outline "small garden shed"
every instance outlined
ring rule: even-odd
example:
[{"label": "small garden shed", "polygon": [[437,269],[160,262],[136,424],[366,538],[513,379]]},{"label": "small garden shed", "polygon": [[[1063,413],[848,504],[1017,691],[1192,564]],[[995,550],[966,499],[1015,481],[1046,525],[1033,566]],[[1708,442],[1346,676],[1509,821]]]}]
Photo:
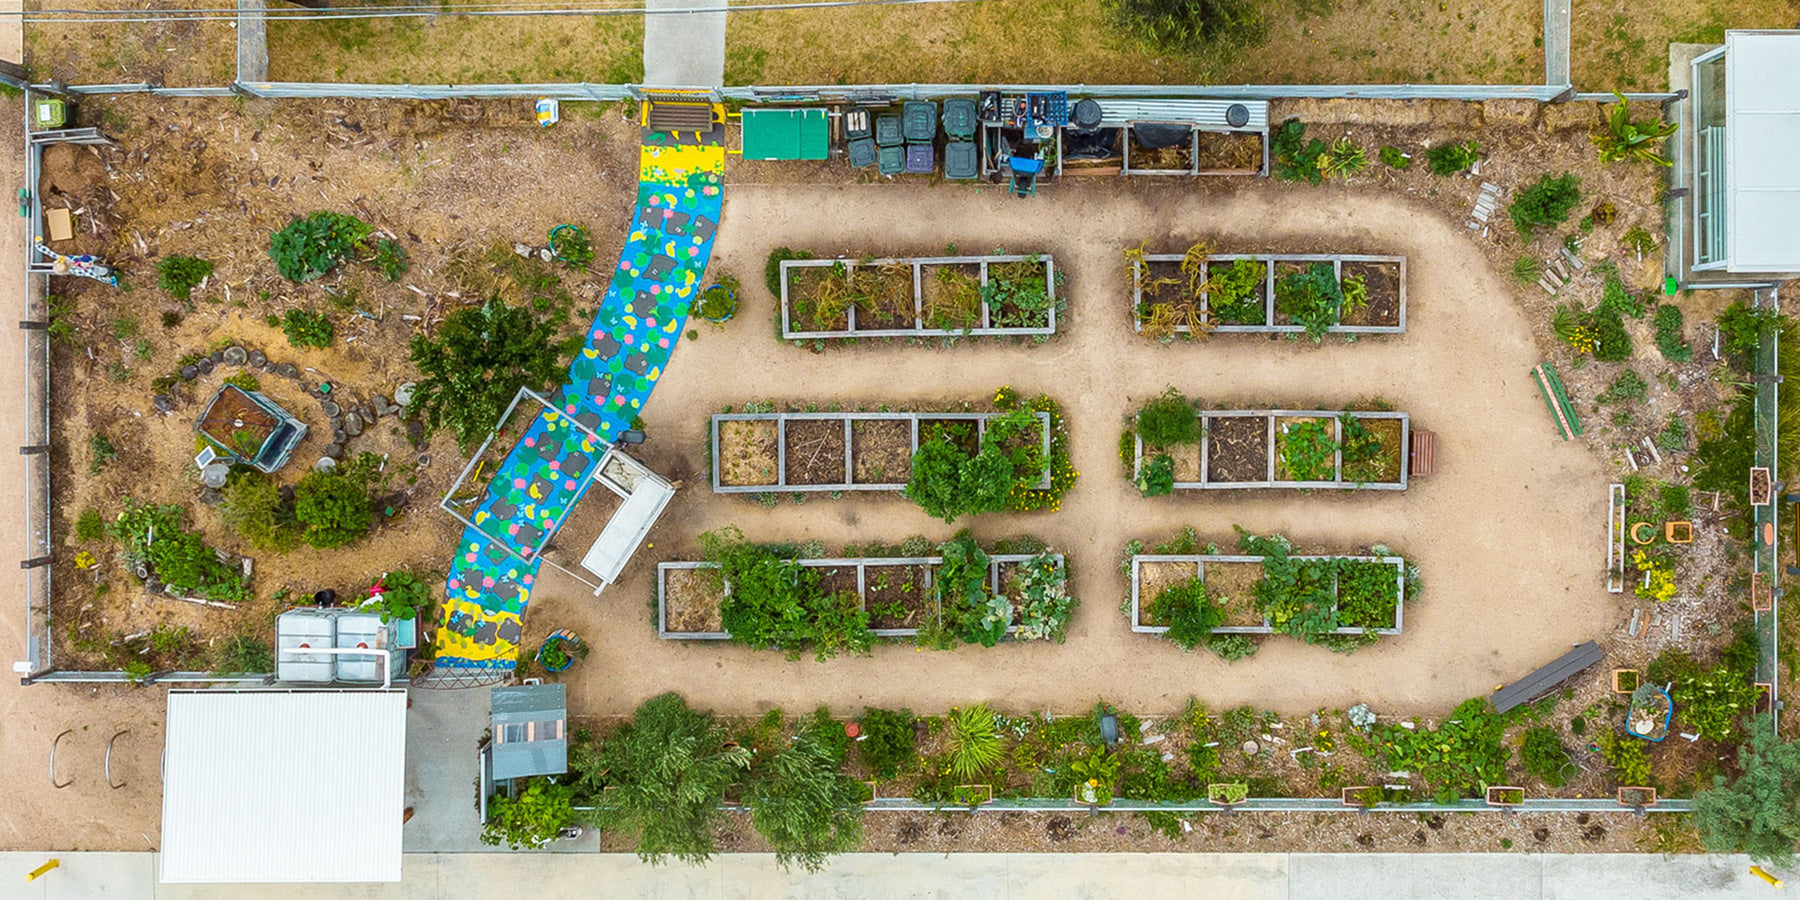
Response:
[{"label": "small garden shed", "polygon": [[271,473],[285,465],[307,432],[307,425],[258,392],[228,383],[221,386],[196,422],[196,431],[218,452],[234,461]]},{"label": "small garden shed", "polygon": [[829,150],[828,111],[820,108],[799,109],[746,109],[742,114],[742,155],[745,159],[786,161],[797,160],[825,160]]},{"label": "small garden shed", "polygon": [[496,688],[491,697],[492,741],[490,762],[492,780],[502,780],[544,775],[561,775],[567,771],[566,694],[563,684],[527,684],[516,686]]}]

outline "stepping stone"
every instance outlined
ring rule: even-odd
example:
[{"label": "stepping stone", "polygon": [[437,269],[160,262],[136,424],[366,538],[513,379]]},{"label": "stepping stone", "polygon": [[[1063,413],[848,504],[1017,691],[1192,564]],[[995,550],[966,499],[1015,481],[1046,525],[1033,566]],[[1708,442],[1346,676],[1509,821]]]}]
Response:
[{"label": "stepping stone", "polygon": [[410,382],[404,382],[394,389],[394,402],[403,407],[410,405],[416,389],[416,383]]},{"label": "stepping stone", "polygon": [[191,380],[195,378],[199,375],[199,369],[194,365],[185,365],[180,370],[180,374],[183,379],[187,380]]},{"label": "stepping stone", "polygon": [[241,366],[245,364],[248,358],[248,354],[246,350],[239,346],[233,346],[225,349],[222,354],[222,361],[228,364],[236,366]]},{"label": "stepping stone", "polygon": [[293,378],[297,377],[299,373],[298,369],[294,365],[287,363],[282,363],[275,366],[275,373],[283,377]]},{"label": "stepping stone", "polygon": [[330,472],[335,471],[337,464],[337,460],[327,456],[321,456],[315,463],[313,467],[313,471],[318,472]]},{"label": "stepping stone", "polygon": [[344,432],[352,437],[360,435],[364,429],[363,418],[355,412],[351,412],[344,417]]},{"label": "stepping stone", "polygon": [[335,419],[341,415],[342,411],[340,405],[331,400],[320,400],[320,406],[323,412],[330,418]]},{"label": "stepping stone", "polygon": [[262,368],[266,366],[268,362],[266,355],[261,350],[249,350],[247,358],[248,364],[258,368]]},{"label": "stepping stone", "polygon": [[156,411],[162,413],[167,413],[172,411],[174,407],[174,401],[171,395],[164,394],[158,394],[153,399],[153,406]]},{"label": "stepping stone", "polygon": [[327,446],[323,452],[325,456],[333,458],[341,458],[344,451],[343,445],[334,443]]}]

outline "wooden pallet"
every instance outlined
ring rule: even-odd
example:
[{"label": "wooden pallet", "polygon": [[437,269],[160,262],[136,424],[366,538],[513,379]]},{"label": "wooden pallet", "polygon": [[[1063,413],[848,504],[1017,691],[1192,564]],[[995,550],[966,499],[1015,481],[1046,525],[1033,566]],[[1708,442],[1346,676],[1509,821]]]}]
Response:
[{"label": "wooden pallet", "polygon": [[1490,220],[1499,209],[1499,201],[1504,193],[1499,186],[1483,181],[1466,226],[1484,237],[1489,235]]},{"label": "wooden pallet", "polygon": [[644,124],[654,131],[679,132],[708,131],[716,122],[714,104],[706,102],[684,101],[650,101],[645,103]]},{"label": "wooden pallet", "polygon": [[1410,459],[1410,477],[1415,478],[1430,476],[1435,470],[1436,443],[1435,432],[1414,429],[1411,436]]},{"label": "wooden pallet", "polygon": [[1547,362],[1532,369],[1532,375],[1551,413],[1559,431],[1565,441],[1581,436],[1584,432],[1574,408],[1552,362]]},{"label": "wooden pallet", "polygon": [[1578,645],[1554,661],[1519,680],[1496,691],[1491,697],[1496,712],[1503,713],[1548,692],[1563,682],[1602,660],[1605,654],[1593,640]]}]

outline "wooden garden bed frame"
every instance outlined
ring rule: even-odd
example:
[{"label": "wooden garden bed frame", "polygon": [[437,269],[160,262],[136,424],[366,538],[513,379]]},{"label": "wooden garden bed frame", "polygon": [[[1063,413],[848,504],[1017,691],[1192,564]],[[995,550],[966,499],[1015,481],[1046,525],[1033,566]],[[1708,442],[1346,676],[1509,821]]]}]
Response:
[{"label": "wooden garden bed frame", "polygon": [[[1276,488],[1295,489],[1350,489],[1404,491],[1409,483],[1410,415],[1404,412],[1388,411],[1276,410],[1201,410],[1200,481],[1176,481],[1173,487],[1178,490],[1223,490]],[[1343,480],[1342,448],[1334,455],[1334,479],[1330,481],[1280,481],[1276,479],[1279,452],[1275,423],[1282,418],[1332,418],[1334,440],[1342,443],[1342,420],[1346,415],[1361,419],[1396,419],[1401,423],[1400,450],[1400,473],[1398,482],[1360,483]],[[1208,478],[1210,421],[1215,419],[1261,417],[1266,418],[1267,479],[1255,482],[1214,482]],[[1135,440],[1134,478],[1140,473],[1145,461],[1145,446],[1140,435]]]},{"label": "wooden garden bed frame", "polygon": [[[1195,576],[1205,580],[1206,563],[1254,563],[1260,565],[1264,557],[1252,555],[1194,554],[1165,555],[1161,554],[1138,554],[1131,557],[1131,625],[1133,632],[1159,635],[1167,632],[1169,626],[1141,625],[1142,611],[1155,597],[1141,597],[1141,567],[1143,563],[1192,563],[1195,567]],[[1339,627],[1330,633],[1341,635],[1358,635],[1368,633],[1385,636],[1400,635],[1403,629],[1406,561],[1402,557],[1386,556],[1315,555],[1293,555],[1292,560],[1324,560],[1331,559],[1390,564],[1395,567],[1396,588],[1393,627],[1368,629],[1357,627]],[[1277,633],[1265,617],[1263,626],[1220,626],[1211,630],[1214,634],[1272,634]],[[1335,598],[1337,587],[1334,575],[1333,593]]]},{"label": "wooden garden bed frame", "polygon": [[[924,557],[870,557],[803,559],[796,561],[802,566],[816,568],[855,568],[858,597],[866,611],[868,600],[868,568],[918,566],[924,568],[924,583],[920,586],[929,600],[928,605],[941,622],[941,610],[935,596],[935,572],[942,563],[942,556]],[[656,590],[658,637],[670,640],[730,640],[729,632],[671,632],[667,626],[667,574],[671,569],[715,569],[720,564],[707,561],[666,561],[658,563]],[[1003,565],[1023,563],[1041,554],[989,554],[988,589],[997,595],[1002,590],[1001,569]],[[918,634],[918,628],[870,629],[877,637],[912,637]],[[1066,571],[1066,561],[1061,553],[1051,553],[1058,568]],[[1008,634],[1015,631],[1018,626],[1011,626]]]},{"label": "wooden garden bed frame", "polygon": [[[976,422],[978,441],[984,435],[987,421],[1009,414],[1001,412],[827,412],[778,413],[733,413],[712,415],[710,427],[712,475],[712,489],[718,493],[869,491],[901,491],[907,486],[907,482],[856,483],[854,470],[855,450],[854,423],[861,421],[910,421],[909,459],[918,450],[921,433],[920,420],[955,420]],[[788,484],[786,468],[787,454],[787,423],[795,421],[822,421],[842,421],[845,434],[844,453],[844,482],[829,484]],[[721,422],[768,421],[776,423],[777,435],[776,482],[764,485],[726,485],[721,482],[720,437]],[[1051,415],[1040,410],[1034,414],[1042,424],[1043,475],[1034,488],[1047,489],[1051,482]]]},{"label": "wooden garden bed frame", "polygon": [[[1041,254],[891,258],[864,260],[847,258],[829,259],[789,259],[780,263],[780,307],[782,339],[837,339],[871,337],[1043,336],[1056,334],[1058,324],[1054,259],[1049,253]],[[911,265],[913,278],[914,328],[857,330],[856,309],[853,305],[848,311],[847,327],[843,330],[795,331],[790,310],[791,273],[796,269],[829,267],[840,264],[853,271],[857,266],[882,267],[897,264]],[[990,265],[1025,261],[1034,257],[1043,264],[1047,295],[1050,300],[1047,325],[1040,327],[996,327],[992,325],[992,311],[985,300],[981,301],[980,325],[966,330],[931,328],[925,326],[923,290],[927,267],[974,265],[979,266],[979,283],[984,286],[988,283]]]},{"label": "wooden garden bed frame", "polygon": [[[1278,263],[1330,263],[1341,282],[1344,263],[1398,264],[1399,270],[1398,324],[1394,325],[1331,325],[1326,332],[1333,334],[1401,334],[1407,330],[1407,261],[1405,256],[1350,254],[1248,254],[1218,253],[1205,256],[1206,264],[1247,259],[1263,263],[1265,267],[1264,286],[1265,325],[1216,324],[1209,330],[1216,333],[1287,334],[1304,334],[1306,329],[1300,324],[1276,324],[1276,267]],[[1132,261],[1131,319],[1134,331],[1141,333],[1144,325],[1137,312],[1143,301],[1145,263],[1182,262],[1186,254],[1147,254]],[[1184,324],[1173,327],[1177,333],[1189,333],[1192,329]],[[1207,293],[1202,291],[1201,302],[1203,308],[1207,307]]]}]

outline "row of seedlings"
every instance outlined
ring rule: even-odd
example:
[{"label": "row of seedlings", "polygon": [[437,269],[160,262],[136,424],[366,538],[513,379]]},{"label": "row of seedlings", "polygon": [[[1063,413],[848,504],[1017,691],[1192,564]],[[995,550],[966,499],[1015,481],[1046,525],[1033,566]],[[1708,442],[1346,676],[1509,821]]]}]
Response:
[{"label": "row of seedlings", "polygon": [[803,340],[875,337],[1050,336],[1057,332],[1056,269],[1052,256],[1045,254],[860,259],[787,259],[780,262],[780,300],[783,339]]},{"label": "row of seedlings", "polygon": [[[1167,590],[1197,578],[1222,612],[1221,623],[1209,630],[1215,634],[1264,635],[1283,631],[1273,619],[1282,613],[1259,604],[1257,585],[1265,576],[1265,557],[1253,555],[1201,554],[1134,554],[1130,558],[1132,632],[1162,635],[1171,629],[1166,617],[1157,614],[1155,601]],[[1318,629],[1322,634],[1394,636],[1402,633],[1407,560],[1401,557],[1384,555],[1297,555],[1284,558],[1303,567],[1318,560],[1329,564],[1330,626]]]},{"label": "row of seedlings", "polygon": [[1128,253],[1132,272],[1133,330],[1160,339],[1203,332],[1308,335],[1318,340],[1325,334],[1398,334],[1406,332],[1406,257],[1356,254],[1244,254],[1210,253],[1198,245],[1183,254]]},{"label": "row of seedlings", "polygon": [[[854,596],[856,608],[867,616],[867,634],[880,638],[918,638],[922,631],[950,629],[950,636],[972,643],[992,644],[1002,640],[1038,640],[1061,637],[1074,604],[1068,593],[1064,555],[1053,552],[987,554],[964,538],[966,546],[942,547],[941,555],[819,558],[779,557],[777,566],[797,565],[803,572],[790,581],[804,593],[800,610],[829,608],[828,598]],[[744,599],[721,571],[727,564],[718,560],[662,561],[657,568],[657,621],[659,638],[673,640],[741,640],[758,645],[760,638],[734,636],[727,623],[729,602]],[[946,576],[948,553],[956,574]]]},{"label": "row of seedlings", "polygon": [[1161,472],[1163,486],[1179,490],[1259,489],[1264,488],[1405,490],[1408,486],[1408,452],[1411,430],[1409,414],[1395,411],[1203,410],[1197,412],[1201,425],[1193,442],[1148,447],[1141,432],[1135,438],[1134,478],[1143,486]]},{"label": "row of seedlings", "polygon": [[[773,412],[716,414],[711,417],[712,487],[718,493],[904,491],[922,434],[928,436],[934,427],[953,427],[957,423],[973,423],[974,429],[963,438],[971,453],[985,435],[988,422],[1010,414],[1005,412]],[[1041,424],[1043,472],[1034,489],[1050,488],[1051,417],[1049,412],[1034,412]]]}]

